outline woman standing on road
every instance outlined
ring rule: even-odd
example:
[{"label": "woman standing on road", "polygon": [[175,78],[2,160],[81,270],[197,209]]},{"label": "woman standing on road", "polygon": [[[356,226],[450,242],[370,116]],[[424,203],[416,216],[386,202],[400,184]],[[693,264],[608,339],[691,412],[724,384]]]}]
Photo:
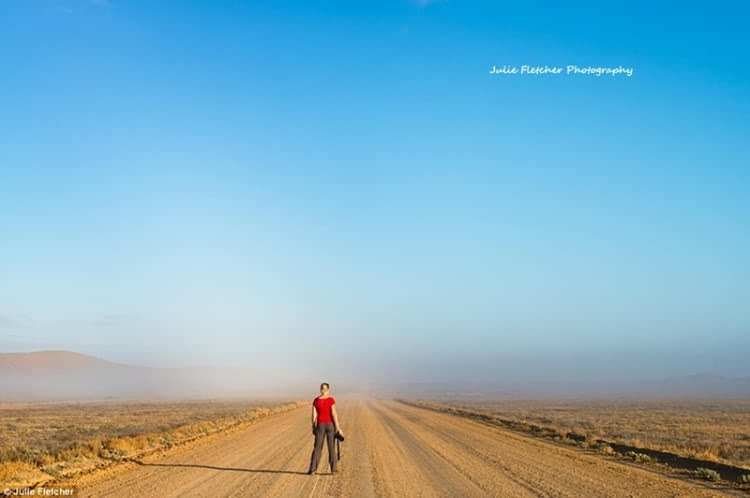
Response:
[{"label": "woman standing on road", "polygon": [[317,469],[322,451],[324,438],[327,440],[330,467],[333,474],[337,473],[336,465],[337,461],[335,453],[335,436],[337,432],[343,436],[340,426],[335,405],[335,399],[329,395],[330,387],[328,383],[322,383],[320,387],[320,396],[314,399],[312,406],[312,427],[315,437],[314,448],[312,453],[310,467],[307,474],[313,475]]}]

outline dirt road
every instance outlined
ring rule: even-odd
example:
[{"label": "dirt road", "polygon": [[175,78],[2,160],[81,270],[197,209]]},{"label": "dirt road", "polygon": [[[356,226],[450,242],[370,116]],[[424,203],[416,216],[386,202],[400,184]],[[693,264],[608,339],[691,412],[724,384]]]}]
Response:
[{"label": "dirt road", "polygon": [[342,445],[341,473],[331,476],[324,460],[315,476],[306,476],[312,445],[308,409],[303,408],[276,415],[249,427],[222,437],[179,450],[167,457],[122,470],[117,474],[90,479],[79,492],[80,496],[343,496],[351,497],[382,496],[576,496],[715,496],[717,492],[691,483],[668,478],[654,472],[614,462],[447,414],[441,414],[388,401],[341,400],[337,404],[347,439]]}]

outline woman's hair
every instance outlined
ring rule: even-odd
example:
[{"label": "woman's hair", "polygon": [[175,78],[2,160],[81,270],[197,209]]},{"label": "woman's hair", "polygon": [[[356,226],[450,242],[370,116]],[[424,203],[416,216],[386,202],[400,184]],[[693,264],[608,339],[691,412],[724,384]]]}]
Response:
[{"label": "woman's hair", "polygon": [[330,387],[328,383],[325,382],[321,384],[320,388],[322,389],[326,388],[324,389],[330,389]]}]

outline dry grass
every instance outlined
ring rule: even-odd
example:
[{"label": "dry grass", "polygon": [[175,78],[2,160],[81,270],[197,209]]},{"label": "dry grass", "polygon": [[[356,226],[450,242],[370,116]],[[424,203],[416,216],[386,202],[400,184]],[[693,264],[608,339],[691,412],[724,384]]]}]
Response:
[{"label": "dry grass", "polygon": [[296,403],[275,407],[256,401],[194,401],[188,402],[84,403],[0,405],[0,484],[28,485],[102,466],[111,461],[139,455],[149,451],[168,448],[180,443],[261,418],[269,414],[288,409]]},{"label": "dry grass", "polygon": [[587,440],[602,439],[632,446],[670,452],[680,455],[750,468],[750,400],[717,399],[711,400],[683,399],[592,399],[570,400],[501,400],[483,401],[449,400],[442,399],[439,404],[469,409],[494,415],[502,418],[549,427],[563,434],[570,433],[585,436]]}]

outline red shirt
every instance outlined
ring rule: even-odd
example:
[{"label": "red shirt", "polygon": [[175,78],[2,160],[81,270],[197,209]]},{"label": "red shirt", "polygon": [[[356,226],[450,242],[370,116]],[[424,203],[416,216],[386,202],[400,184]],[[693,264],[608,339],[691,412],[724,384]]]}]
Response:
[{"label": "red shirt", "polygon": [[331,407],[335,404],[335,399],[329,396],[328,398],[322,398],[318,397],[313,401],[313,405],[317,412],[317,424],[328,423],[332,423],[332,411]]}]

